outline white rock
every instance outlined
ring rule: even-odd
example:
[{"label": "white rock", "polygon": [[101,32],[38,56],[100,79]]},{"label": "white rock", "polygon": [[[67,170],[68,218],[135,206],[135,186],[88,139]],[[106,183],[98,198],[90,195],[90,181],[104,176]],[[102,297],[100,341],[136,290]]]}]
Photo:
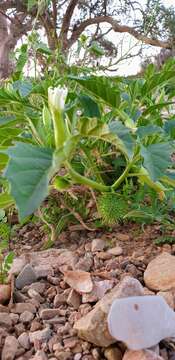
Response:
[{"label": "white rock", "polygon": [[175,334],[175,314],[171,308],[167,304],[163,297],[150,295],[152,296],[140,296],[117,299],[113,302],[108,315],[108,326],[111,336],[117,340],[125,343],[130,350],[142,350],[157,345],[162,340],[169,337],[173,337]]},{"label": "white rock", "polygon": [[171,291],[161,291],[157,293],[157,295],[162,296],[170,307],[174,310],[174,297]]}]

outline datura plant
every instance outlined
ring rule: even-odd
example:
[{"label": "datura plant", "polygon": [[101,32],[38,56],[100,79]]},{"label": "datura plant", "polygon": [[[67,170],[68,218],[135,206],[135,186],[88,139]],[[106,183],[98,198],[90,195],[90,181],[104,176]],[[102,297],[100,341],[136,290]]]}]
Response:
[{"label": "datura plant", "polygon": [[[111,79],[104,77],[93,76],[79,77],[71,76],[67,78],[66,86],[48,87],[48,102],[45,96],[40,95],[40,102],[38,106],[31,101],[32,93],[23,96],[14,90],[10,90],[10,100],[3,103],[6,94],[4,89],[0,94],[0,105],[8,110],[9,115],[18,103],[18,110],[25,122],[25,128],[30,129],[33,137],[23,137],[24,128],[16,127],[15,117],[12,124],[13,133],[8,143],[0,143],[0,159],[4,160],[5,167],[4,176],[9,182],[9,191],[0,194],[0,205],[2,196],[6,205],[10,204],[15,201],[21,219],[34,212],[49,193],[49,190],[55,188],[59,191],[66,191],[74,184],[82,184],[99,192],[98,209],[104,220],[108,218],[108,223],[113,222],[114,212],[121,219],[127,207],[119,196],[119,191],[127,178],[132,177],[137,178],[140,183],[145,183],[156,191],[161,200],[166,196],[166,190],[175,187],[175,173],[171,159],[174,148],[174,141],[175,135],[172,130],[174,125],[174,120],[170,117],[165,119],[161,112],[163,108],[167,111],[173,103],[172,99],[174,89],[172,83],[174,72],[166,70],[163,77],[155,74],[151,67],[145,79],[128,80],[122,79]],[[96,157],[93,166],[88,165],[90,169],[75,166],[75,161],[78,157],[80,164],[82,154],[88,156],[87,164],[92,163],[92,150],[99,149],[99,144],[107,150],[108,156],[122,157],[124,165],[120,174],[109,183],[101,176]],[[2,127],[0,118],[0,129],[8,131],[8,119]],[[166,102],[162,100],[166,94]],[[36,121],[39,115],[40,122]]]}]

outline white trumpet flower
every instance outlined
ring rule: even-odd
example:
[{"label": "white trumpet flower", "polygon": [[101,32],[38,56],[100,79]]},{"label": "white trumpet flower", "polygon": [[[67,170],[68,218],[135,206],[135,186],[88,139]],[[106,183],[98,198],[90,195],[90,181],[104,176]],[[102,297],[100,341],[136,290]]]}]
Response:
[{"label": "white trumpet flower", "polygon": [[48,90],[48,99],[49,107],[52,109],[50,110],[56,111],[54,110],[61,112],[64,110],[66,98],[68,93],[68,89],[64,87],[59,86],[55,88],[49,87]]},{"label": "white trumpet flower", "polygon": [[67,137],[67,131],[66,126],[63,115],[63,112],[65,105],[66,98],[68,93],[68,89],[64,87],[59,86],[55,88],[49,87],[48,90],[48,104],[51,112],[53,123],[54,129],[55,145],[57,149],[63,145]]}]

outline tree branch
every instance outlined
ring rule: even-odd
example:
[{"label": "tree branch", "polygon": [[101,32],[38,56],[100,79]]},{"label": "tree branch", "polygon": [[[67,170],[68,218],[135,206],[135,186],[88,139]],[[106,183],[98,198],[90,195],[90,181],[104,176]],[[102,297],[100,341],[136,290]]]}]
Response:
[{"label": "tree branch", "polygon": [[79,1],[80,0],[71,0],[66,10],[66,12],[63,18],[63,20],[60,33],[59,38],[64,46],[67,42],[68,31],[69,31],[71,19],[75,8]]},{"label": "tree branch", "polygon": [[141,34],[136,30],[132,27],[125,25],[121,25],[114,19],[110,16],[100,16],[88,19],[83,22],[72,32],[72,36],[70,38],[68,42],[68,48],[69,48],[76,42],[83,31],[89,26],[95,24],[105,23],[105,22],[111,25],[113,30],[114,31],[120,33],[127,33],[131,35],[137,39],[138,40],[148,45],[150,45],[167,49],[171,49],[172,47],[172,42],[170,41],[162,41],[158,39],[154,39],[150,38],[145,35]]}]

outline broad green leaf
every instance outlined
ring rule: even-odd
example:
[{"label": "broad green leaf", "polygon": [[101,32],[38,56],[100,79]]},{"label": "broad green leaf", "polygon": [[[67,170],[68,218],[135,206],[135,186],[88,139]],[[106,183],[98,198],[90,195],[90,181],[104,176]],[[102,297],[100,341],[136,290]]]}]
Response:
[{"label": "broad green leaf", "polygon": [[14,204],[14,200],[10,194],[6,193],[1,193],[0,196],[0,209],[4,209],[9,207]]},{"label": "broad green leaf", "polygon": [[119,138],[121,139],[125,146],[127,150],[128,156],[130,159],[133,155],[134,147],[134,141],[131,135],[130,129],[129,129],[120,122],[118,121],[114,121],[109,124],[109,128],[110,132],[114,134]]},{"label": "broad green leaf", "polygon": [[25,97],[29,95],[31,93],[32,89],[32,84],[28,81],[24,81],[18,80],[13,83],[13,85],[14,89],[19,91],[19,93],[21,97]]},{"label": "broad green leaf", "polygon": [[136,134],[140,137],[138,138],[143,139],[148,136],[156,134],[156,135],[159,134],[163,134],[164,132],[162,128],[158,126],[150,124],[150,125],[145,126],[141,126],[137,128]]},{"label": "broad green leaf", "polygon": [[166,121],[164,125],[164,129],[167,134],[173,139],[175,139],[175,121],[173,118],[172,120]]},{"label": "broad green leaf", "polygon": [[33,213],[38,207],[47,195],[48,193],[48,187],[52,165],[53,153],[51,149],[37,147],[30,144],[21,143],[17,143],[14,147],[10,147],[7,151],[10,159],[8,165],[4,174],[10,183],[11,187],[11,193],[14,198],[19,211],[20,218],[22,219],[27,216]]},{"label": "broad green leaf", "polygon": [[155,143],[157,144],[152,144],[146,147],[145,148],[142,144],[141,149],[141,154],[143,158],[143,163],[144,167],[148,170],[149,174],[153,181],[155,181],[161,178],[164,174],[165,170],[167,170],[167,169],[171,163],[171,159],[170,158],[172,151],[172,146],[168,143]]},{"label": "broad green leaf", "polygon": [[168,171],[167,171],[163,177],[161,179],[162,182],[172,187],[175,187],[175,172],[174,170],[170,170]]},{"label": "broad green leaf", "polygon": [[88,77],[73,77],[72,75],[71,79],[74,80],[80,84],[83,88],[87,90],[94,96],[101,99],[102,100],[107,104],[115,108],[117,107],[118,109],[120,102],[120,92],[118,86],[113,84],[112,80],[105,77],[92,76]]},{"label": "broad green leaf", "polygon": [[79,99],[84,111],[83,113],[84,117],[95,117],[100,118],[100,113],[99,108],[96,102],[90,97],[86,95],[81,95],[80,94]]},{"label": "broad green leaf", "polygon": [[[100,139],[108,143],[115,145],[118,150],[122,152],[125,156],[127,158],[129,158],[132,151],[132,145],[131,148],[128,153],[128,147],[126,147],[130,144],[131,145],[130,141],[129,136],[127,137],[127,134],[123,134],[121,130],[117,133],[114,129],[112,132],[108,124],[102,124],[98,119],[94,118],[81,118],[78,124],[78,128],[79,132],[82,136],[96,138],[96,139]],[[128,138],[127,139],[129,143],[127,143],[126,138]]]}]

